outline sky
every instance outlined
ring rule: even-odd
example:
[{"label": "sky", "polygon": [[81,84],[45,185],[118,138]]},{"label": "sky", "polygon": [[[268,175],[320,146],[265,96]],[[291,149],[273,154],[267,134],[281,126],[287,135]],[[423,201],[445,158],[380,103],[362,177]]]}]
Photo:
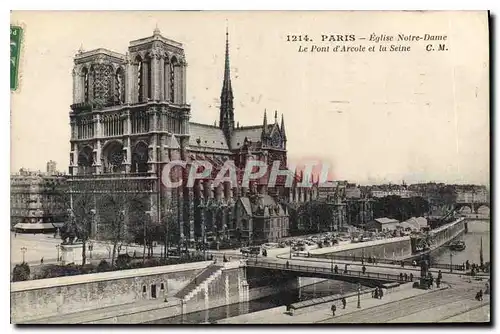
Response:
[{"label": "sky", "polygon": [[[22,74],[18,91],[11,94],[11,172],[22,168],[45,170],[47,160],[55,160],[60,170],[67,171],[69,162],[69,113],[72,102],[72,79],[73,57],[81,46],[86,51],[102,47],[125,54],[130,41],[152,35],[156,25],[163,36],[183,43],[187,62],[187,102],[191,104],[191,121],[212,124],[219,118],[218,104],[222,84],[226,25],[229,31],[231,70],[236,121],[243,125],[262,124],[264,110],[268,111],[268,122],[274,121],[274,111],[278,110],[278,123],[283,113],[286,125],[288,156],[291,161],[314,160],[330,164],[334,178],[360,183],[397,183],[436,182],[489,184],[489,83],[488,26],[486,13],[464,12],[227,12],[12,12],[11,23],[24,25],[25,33],[21,62]],[[297,51],[300,45],[329,45],[320,41],[320,35],[349,34],[368,38],[373,33],[379,35],[415,34],[447,35],[447,51],[426,52],[424,42],[411,44],[411,52],[314,53]],[[287,35],[307,35],[314,39],[313,43],[287,42]],[[348,45],[376,45],[359,40]]]}]

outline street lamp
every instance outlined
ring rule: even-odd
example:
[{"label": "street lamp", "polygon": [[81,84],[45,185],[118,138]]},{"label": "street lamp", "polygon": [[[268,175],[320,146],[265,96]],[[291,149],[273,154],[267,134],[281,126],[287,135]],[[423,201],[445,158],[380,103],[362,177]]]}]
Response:
[{"label": "street lamp", "polygon": [[57,262],[59,262],[60,256],[60,244],[58,244],[55,246],[57,250]]},{"label": "street lamp", "polygon": [[25,263],[25,253],[27,252],[27,248],[26,247],[22,247],[21,249],[23,256],[23,263]]},{"label": "street lamp", "polygon": [[452,264],[453,253],[454,252],[450,251],[450,273],[454,272],[453,271],[453,262]]},{"label": "street lamp", "polygon": [[93,241],[89,241],[88,245],[89,247],[89,251],[90,259],[92,259],[92,255],[93,247],[94,244]]},{"label": "street lamp", "polygon": [[[165,259],[168,257],[168,244],[169,228],[170,220],[171,218],[173,213],[173,209],[169,206],[166,210],[166,215],[165,234],[165,255],[164,253]],[[154,250],[153,253],[154,255]]]},{"label": "street lamp", "polygon": [[234,207],[234,203],[235,204],[232,198],[229,198],[229,199],[227,203],[227,214],[226,219],[227,217],[226,224],[226,236],[229,241],[231,238],[230,231],[230,227],[234,232],[234,227],[232,223],[232,219],[233,219],[232,215],[232,211]]},{"label": "street lamp", "polygon": [[361,308],[360,297],[361,289],[361,285],[362,284],[358,283],[357,296],[358,297],[357,300],[357,308]]},{"label": "street lamp", "polygon": [[202,246],[203,250],[204,260],[206,260],[206,250],[205,246],[206,242],[205,220],[205,210],[207,207],[207,206],[204,202],[203,198],[201,198],[198,206],[200,209],[201,222],[202,232]]},{"label": "street lamp", "polygon": [[91,209],[90,212],[91,218],[91,222],[92,226],[91,229],[93,236],[94,239],[98,238],[97,237],[97,222],[95,218],[96,214],[96,210],[95,209]]}]

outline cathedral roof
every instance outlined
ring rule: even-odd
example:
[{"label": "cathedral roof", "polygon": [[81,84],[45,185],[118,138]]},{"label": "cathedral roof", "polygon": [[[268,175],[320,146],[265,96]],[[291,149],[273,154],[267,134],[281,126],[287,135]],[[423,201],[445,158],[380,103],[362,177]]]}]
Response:
[{"label": "cathedral roof", "polygon": [[193,148],[201,147],[222,150],[229,150],[229,148],[226,139],[222,130],[218,127],[211,125],[189,122],[190,130],[190,136],[189,145]]},{"label": "cathedral roof", "polygon": [[234,149],[240,148],[243,146],[245,138],[253,142],[256,142],[261,140],[262,129],[262,125],[257,125],[255,126],[251,126],[245,127],[235,128],[231,137],[231,147]]}]

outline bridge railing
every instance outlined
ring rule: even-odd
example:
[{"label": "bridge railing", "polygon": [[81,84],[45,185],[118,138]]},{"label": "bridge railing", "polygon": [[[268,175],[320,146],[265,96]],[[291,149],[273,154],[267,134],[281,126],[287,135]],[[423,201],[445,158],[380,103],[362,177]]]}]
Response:
[{"label": "bridge railing", "polygon": [[[320,258],[341,261],[347,261],[369,263],[369,264],[374,263],[380,264],[399,265],[404,264],[404,266],[413,266],[413,260],[401,260],[382,258],[355,256],[336,255],[330,254],[312,254],[308,257],[316,258]],[[431,263],[430,267],[432,268],[448,270],[452,269],[458,271],[464,271],[466,267],[462,264],[455,264],[435,263]],[[296,257],[307,257],[300,254],[295,254]]]},{"label": "bridge railing", "polygon": [[287,264],[263,262],[249,260],[247,262],[247,266],[280,270],[307,273],[313,273],[329,275],[342,276],[366,278],[402,282],[412,282],[415,278],[412,279],[408,276],[384,273],[367,271],[347,270],[341,270],[340,268],[336,271],[332,268]]}]

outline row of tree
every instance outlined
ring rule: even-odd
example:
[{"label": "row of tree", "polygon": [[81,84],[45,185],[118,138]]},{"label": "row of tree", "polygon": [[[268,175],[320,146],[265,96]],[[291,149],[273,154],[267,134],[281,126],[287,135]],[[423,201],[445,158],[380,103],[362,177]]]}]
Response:
[{"label": "row of tree", "polygon": [[373,217],[384,217],[396,219],[400,221],[404,221],[412,217],[420,217],[425,215],[429,210],[429,203],[424,198],[420,197],[401,198],[400,196],[388,196],[374,200],[373,205]]},{"label": "row of tree", "polygon": [[[333,207],[325,201],[313,200],[298,205],[288,204],[288,209],[291,231],[292,235],[296,235],[326,231],[330,230],[332,220],[335,219]],[[429,205],[428,201],[421,197],[402,198],[399,196],[388,196],[386,197],[374,199],[372,203],[373,217],[384,217],[396,219],[400,221],[404,221],[412,217],[420,217],[429,212]],[[355,221],[355,219],[359,213],[354,211],[360,208],[355,208],[346,214],[351,215],[351,221]]]},{"label": "row of tree", "polygon": [[159,243],[163,244],[162,258],[166,258],[168,254],[168,244],[179,243],[179,229],[175,215],[177,211],[172,201],[158,205],[157,201],[152,199],[155,193],[151,191],[154,183],[145,180],[135,181],[118,179],[113,181],[77,182],[72,182],[70,187],[72,192],[72,210],[69,218],[60,232],[63,243],[71,243],[78,240],[82,243],[82,261],[84,266],[87,261],[88,242],[92,234],[92,230],[97,228],[93,225],[98,221],[98,235],[112,244],[111,257],[111,266],[115,265],[115,260],[123,245],[131,242],[143,244],[143,262],[152,255],[154,243]]}]

